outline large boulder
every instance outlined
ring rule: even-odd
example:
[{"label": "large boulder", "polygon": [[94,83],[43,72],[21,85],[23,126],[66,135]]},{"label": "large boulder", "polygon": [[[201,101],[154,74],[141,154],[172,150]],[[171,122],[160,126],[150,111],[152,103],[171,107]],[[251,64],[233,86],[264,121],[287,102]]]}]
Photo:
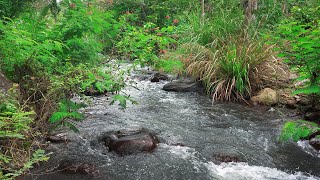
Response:
[{"label": "large boulder", "polygon": [[203,92],[204,90],[203,86],[202,86],[201,82],[197,82],[192,80],[185,79],[183,80],[176,80],[169,83],[165,85],[164,84],[163,90],[167,91],[180,92]]},{"label": "large boulder", "polygon": [[270,88],[266,88],[262,90],[261,90],[257,95],[252,97],[251,100],[254,104],[258,104],[267,105],[269,106],[274,105],[278,103],[278,99],[277,92]]},{"label": "large boulder", "polygon": [[147,131],[148,130],[141,129],[143,130],[131,131],[124,130],[120,131],[116,131],[110,132],[105,135],[104,136],[102,140],[103,140],[106,146],[109,150],[109,151],[113,151],[121,155],[131,154],[143,152],[151,152],[156,148],[159,141],[157,137],[153,134],[152,133]]}]

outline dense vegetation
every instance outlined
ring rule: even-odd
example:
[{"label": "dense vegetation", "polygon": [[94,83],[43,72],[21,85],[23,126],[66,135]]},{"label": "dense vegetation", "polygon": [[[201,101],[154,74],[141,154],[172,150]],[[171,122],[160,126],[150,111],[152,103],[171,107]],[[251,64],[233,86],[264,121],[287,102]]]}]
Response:
[{"label": "dense vegetation", "polygon": [[[0,69],[16,86],[0,96],[0,179],[11,179],[22,174],[36,162],[47,160],[47,156],[41,148],[42,140],[51,128],[65,126],[78,131],[74,122],[82,120],[84,116],[77,111],[85,105],[75,103],[70,100],[75,95],[83,96],[96,94],[115,93],[112,102],[118,101],[121,108],[125,108],[128,100],[134,103],[136,102],[120,92],[126,86],[125,77],[127,70],[117,68],[119,62],[111,59],[128,60],[139,66],[151,66],[159,71],[191,76],[203,82],[209,95],[216,101],[247,101],[255,93],[265,87],[272,87],[272,82],[266,81],[274,78],[285,62],[299,77],[295,80],[306,82],[292,93],[314,96],[314,103],[318,103],[320,91],[320,67],[319,63],[320,53],[320,3],[316,0],[307,1],[291,0],[282,1],[270,0],[251,1],[235,0],[210,0],[206,1],[190,0],[151,0],[147,1],[115,0],[90,0],[86,1],[76,0],[66,0],[58,3],[54,0],[44,2],[34,0],[26,1],[0,0]],[[302,121],[285,124],[282,139],[298,140],[319,129],[317,124],[307,125]],[[266,69],[272,72],[264,73]]]}]

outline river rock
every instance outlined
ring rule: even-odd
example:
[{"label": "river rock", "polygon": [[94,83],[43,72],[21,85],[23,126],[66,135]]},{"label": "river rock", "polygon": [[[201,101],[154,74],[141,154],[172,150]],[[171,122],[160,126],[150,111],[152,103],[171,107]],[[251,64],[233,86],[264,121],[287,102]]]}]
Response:
[{"label": "river rock", "polygon": [[320,124],[320,112],[307,112],[304,117],[305,121],[306,120]]},{"label": "river rock", "polygon": [[315,137],[309,140],[309,144],[315,149],[318,151],[320,151],[320,137],[318,136]]},{"label": "river rock", "polygon": [[277,104],[278,102],[277,92],[270,88],[266,88],[262,90],[258,93],[258,95],[252,97],[251,100],[255,104],[261,104],[270,106],[273,105]]},{"label": "river rock", "polygon": [[161,80],[168,80],[169,79],[168,75],[157,72],[158,73],[153,74],[150,80],[152,82],[159,82]]},{"label": "river rock", "polygon": [[287,99],[286,102],[286,107],[288,107],[290,109],[296,109],[297,107],[297,101],[294,99]]},{"label": "river rock", "polygon": [[214,154],[214,159],[215,161],[227,163],[228,162],[240,162],[240,158],[234,155],[220,154],[216,154],[215,156]]},{"label": "river rock", "polygon": [[180,92],[203,92],[204,90],[203,86],[202,86],[201,82],[197,82],[192,80],[185,79],[183,80],[176,80],[169,83],[165,85],[164,84],[163,90],[167,91]]},{"label": "river rock", "polygon": [[125,131],[116,131],[108,133],[103,138],[103,140],[106,146],[109,150],[109,151],[113,151],[121,155],[131,154],[143,152],[151,152],[156,148],[159,141],[157,137],[153,134],[152,133],[147,131],[148,130],[127,131],[123,130]]}]

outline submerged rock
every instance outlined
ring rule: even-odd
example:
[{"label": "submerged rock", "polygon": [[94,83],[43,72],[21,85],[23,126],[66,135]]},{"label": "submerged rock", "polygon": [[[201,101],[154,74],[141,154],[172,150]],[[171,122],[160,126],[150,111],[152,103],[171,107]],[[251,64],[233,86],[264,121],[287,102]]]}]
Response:
[{"label": "submerged rock", "polygon": [[266,88],[262,90],[258,93],[258,95],[252,97],[251,100],[252,101],[256,104],[258,104],[269,105],[269,106],[277,104],[278,102],[277,92],[270,88]]},{"label": "submerged rock", "polygon": [[58,168],[59,171],[61,171],[65,173],[72,174],[84,174],[96,176],[97,175],[100,173],[96,166],[88,163],[75,162],[70,160],[65,160],[61,162]]},{"label": "submerged rock", "polygon": [[105,136],[102,139],[109,150],[109,151],[113,151],[121,155],[138,153],[143,152],[151,152],[156,148],[159,141],[157,137],[150,132],[146,130],[139,130],[137,131],[114,131],[109,133]]},{"label": "submerged rock", "polygon": [[168,80],[169,79],[168,75],[164,74],[158,72],[158,73],[153,74],[150,80],[152,82],[159,82],[161,80]]},{"label": "submerged rock", "polygon": [[204,90],[203,86],[202,86],[201,82],[197,82],[192,80],[188,80],[187,79],[183,80],[176,80],[169,83],[165,85],[164,84],[163,90],[167,91],[182,92],[203,92]]}]

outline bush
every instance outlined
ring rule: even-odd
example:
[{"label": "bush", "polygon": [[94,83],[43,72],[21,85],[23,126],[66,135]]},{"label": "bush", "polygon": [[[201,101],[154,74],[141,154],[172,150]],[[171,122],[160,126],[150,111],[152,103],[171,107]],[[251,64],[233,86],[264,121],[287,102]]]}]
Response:
[{"label": "bush", "polygon": [[320,7],[319,5],[315,7],[310,6],[302,7],[294,6],[292,10],[292,16],[288,19],[283,22],[278,28],[278,32],[279,34],[278,39],[283,42],[282,47],[282,52],[281,56],[285,56],[287,58],[287,62],[291,65],[292,69],[296,70],[300,76],[297,80],[309,80],[308,86],[303,87],[295,92],[294,94],[300,94],[298,93],[309,94],[315,94],[320,95],[320,73],[319,56],[320,46],[319,42],[320,32]]},{"label": "bush", "polygon": [[143,66],[148,65],[154,65],[158,59],[157,55],[161,53],[161,51],[169,48],[176,43],[175,39],[171,38],[169,34],[172,34],[174,30],[174,26],[170,26],[159,29],[156,24],[152,23],[147,23],[142,26],[144,27],[134,26],[130,25],[130,21],[134,14],[128,14],[121,17],[122,18],[120,22],[122,25],[121,40],[116,44],[118,51],[119,55],[124,57],[126,59],[137,60],[139,64]]}]

